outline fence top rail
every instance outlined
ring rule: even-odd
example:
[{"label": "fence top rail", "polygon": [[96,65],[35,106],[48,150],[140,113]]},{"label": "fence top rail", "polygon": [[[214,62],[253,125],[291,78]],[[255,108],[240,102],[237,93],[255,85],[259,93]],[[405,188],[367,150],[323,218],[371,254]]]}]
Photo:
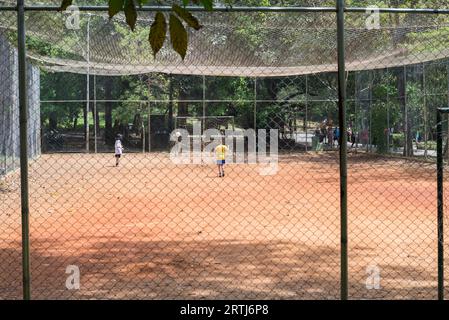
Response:
[{"label": "fence top rail", "polygon": [[[305,12],[337,12],[336,7],[301,7],[297,6],[281,7],[260,7],[238,6],[229,7],[223,6],[215,6],[212,11],[219,12]],[[379,11],[379,13],[406,13],[439,14],[449,14],[449,8],[399,8],[383,7],[379,8],[371,7],[345,7],[343,11],[347,12],[362,13],[369,12],[375,9]],[[54,5],[24,5],[24,11],[59,11],[61,7]],[[109,6],[96,5],[82,5],[76,7],[81,11],[107,11]],[[137,8],[137,11],[170,11],[172,10],[171,6],[143,6]],[[17,11],[17,6],[0,6],[0,11]],[[186,8],[191,11],[206,11],[205,8],[197,6],[187,6]]]}]

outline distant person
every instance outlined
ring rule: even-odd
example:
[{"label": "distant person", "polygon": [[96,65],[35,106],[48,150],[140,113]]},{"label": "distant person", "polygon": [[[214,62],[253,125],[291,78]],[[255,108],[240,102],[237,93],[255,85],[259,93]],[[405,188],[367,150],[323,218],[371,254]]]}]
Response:
[{"label": "distant person", "polygon": [[216,158],[218,170],[219,173],[218,174],[219,177],[223,177],[225,176],[224,167],[225,164],[226,154],[229,150],[229,148],[223,143],[215,147]]},{"label": "distant person", "polygon": [[339,127],[335,127],[334,132],[334,139],[336,142],[338,146],[340,142],[339,138],[340,140],[340,133],[339,129],[340,131]]},{"label": "distant person", "polygon": [[415,137],[416,149],[419,149],[419,144],[420,144],[422,139],[421,136],[420,132],[418,131],[417,130]]},{"label": "distant person", "polygon": [[314,135],[316,141],[316,145],[315,146],[312,142],[312,145],[315,149],[315,151],[319,151],[318,150],[322,142],[322,136],[321,132],[320,127],[316,127]]},{"label": "distant person", "polygon": [[422,139],[421,135],[419,131],[417,131],[416,135],[416,139],[415,137],[417,143],[419,143],[423,140]]},{"label": "distant person", "polygon": [[325,140],[327,136],[327,130],[325,124],[322,124],[320,128],[321,132],[320,139],[320,143],[324,143],[326,142]]},{"label": "distant person", "polygon": [[119,134],[116,136],[115,145],[115,150],[116,166],[119,166],[119,162],[121,157],[123,153],[123,148],[124,150],[122,143],[121,138],[122,140],[122,136],[123,135]]},{"label": "distant person", "polygon": [[333,147],[334,141],[334,131],[331,125],[330,127],[329,125],[328,129],[327,134],[328,132],[328,145],[331,147]]},{"label": "distant person", "polygon": [[356,134],[354,130],[351,130],[350,137],[351,144],[351,148],[353,148],[356,142]]}]

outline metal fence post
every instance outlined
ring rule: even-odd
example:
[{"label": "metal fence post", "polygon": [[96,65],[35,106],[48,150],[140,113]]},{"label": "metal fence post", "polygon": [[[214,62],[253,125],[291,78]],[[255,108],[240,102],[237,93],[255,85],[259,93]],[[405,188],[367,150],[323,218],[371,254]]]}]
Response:
[{"label": "metal fence post", "polygon": [[444,246],[443,227],[444,223],[443,200],[443,148],[442,125],[442,113],[449,113],[449,108],[438,108],[437,111],[437,208],[437,222],[438,250],[438,300],[444,300]]},{"label": "metal fence post", "polygon": [[254,118],[253,121],[254,125],[254,129],[256,133],[256,137],[257,135],[257,77],[255,77],[254,80],[254,97],[253,114]]},{"label": "metal fence post", "polygon": [[202,134],[207,130],[206,125],[206,79],[204,75],[202,77],[202,131],[201,135]]},{"label": "metal fence post", "polygon": [[308,91],[308,76],[306,73],[305,79],[306,85],[305,100],[305,150],[307,153],[308,149],[308,99],[309,101],[308,96],[309,92]]},{"label": "metal fence post", "polygon": [[89,13],[88,15],[87,28],[87,43],[86,54],[87,66],[86,89],[86,115],[85,122],[86,120],[85,126],[86,142],[85,140],[86,146],[86,152],[89,153],[90,149],[90,127],[89,129],[90,122],[89,118],[90,106],[90,21],[91,17]]},{"label": "metal fence post", "polygon": [[337,0],[337,33],[338,55],[338,96],[340,140],[340,204],[341,252],[341,285],[340,292],[342,300],[348,300],[348,249],[347,226],[347,146],[346,123],[346,112],[345,108],[346,92],[345,63],[345,41],[344,16],[345,0]]},{"label": "metal fence post", "polygon": [[94,135],[94,152],[96,153],[98,152],[97,137],[98,132],[97,131],[97,126],[99,126],[98,122],[97,121],[97,106],[96,87],[96,74],[94,74],[93,77],[93,97],[94,101],[93,102],[93,110]]},{"label": "metal fence post", "polygon": [[19,102],[20,130],[20,159],[21,193],[21,212],[22,234],[22,262],[23,284],[23,299],[28,301],[31,297],[30,292],[30,269],[29,246],[29,207],[28,164],[28,143],[27,138],[28,134],[27,85],[26,64],[25,19],[24,0],[17,0],[18,52],[18,66],[19,72],[18,76]]}]

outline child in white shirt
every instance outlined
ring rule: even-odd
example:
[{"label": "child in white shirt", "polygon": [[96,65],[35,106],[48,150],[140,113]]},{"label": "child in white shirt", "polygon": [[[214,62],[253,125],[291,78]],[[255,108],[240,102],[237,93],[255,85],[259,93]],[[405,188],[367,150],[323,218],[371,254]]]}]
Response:
[{"label": "child in white shirt", "polygon": [[119,133],[116,137],[115,144],[115,150],[116,166],[118,166],[119,165],[119,161],[123,152],[123,146],[121,141],[122,137]]}]

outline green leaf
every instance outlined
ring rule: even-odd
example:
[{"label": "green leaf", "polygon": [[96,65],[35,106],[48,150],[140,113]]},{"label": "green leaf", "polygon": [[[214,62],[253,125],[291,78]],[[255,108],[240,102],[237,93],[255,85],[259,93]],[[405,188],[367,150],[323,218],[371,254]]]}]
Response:
[{"label": "green leaf", "polygon": [[134,0],[125,0],[125,6],[124,6],[126,21],[127,23],[130,27],[133,32],[134,32],[137,19],[137,13],[135,5]]},{"label": "green leaf", "polygon": [[208,11],[212,11],[213,9],[213,0],[200,0],[201,4],[202,3],[204,8]]},{"label": "green leaf", "polygon": [[176,4],[173,4],[172,9],[177,15],[185,21],[188,25],[196,30],[198,30],[202,27],[197,19],[190,12]]},{"label": "green leaf", "polygon": [[187,32],[178,17],[173,14],[170,14],[169,24],[170,38],[173,48],[181,57],[184,60],[187,51],[188,37]]},{"label": "green leaf", "polygon": [[163,46],[164,42],[166,38],[167,26],[164,14],[161,12],[157,12],[155,16],[155,19],[150,29],[149,40],[153,53],[154,57],[158,53]]},{"label": "green leaf", "polygon": [[62,0],[61,5],[59,9],[59,11],[65,11],[67,8],[68,7],[71,5],[72,5],[73,0]]},{"label": "green leaf", "polygon": [[125,0],[109,0],[109,17],[111,18],[113,17],[122,10],[123,10]]}]

